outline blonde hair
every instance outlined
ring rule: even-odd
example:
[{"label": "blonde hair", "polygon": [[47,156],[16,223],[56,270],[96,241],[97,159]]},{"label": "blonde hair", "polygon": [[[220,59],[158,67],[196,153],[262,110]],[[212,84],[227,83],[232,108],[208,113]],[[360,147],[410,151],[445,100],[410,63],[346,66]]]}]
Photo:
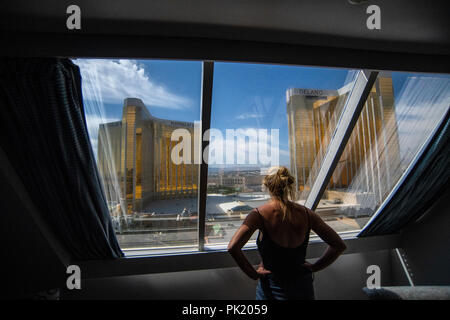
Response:
[{"label": "blonde hair", "polygon": [[295,179],[287,168],[283,166],[278,167],[273,167],[268,170],[268,173],[265,177],[263,181],[263,185],[267,188],[271,196],[275,199],[279,201],[283,215],[283,220],[287,219],[289,222],[291,219],[291,211],[288,205],[289,200],[294,201],[296,197],[295,184]]}]

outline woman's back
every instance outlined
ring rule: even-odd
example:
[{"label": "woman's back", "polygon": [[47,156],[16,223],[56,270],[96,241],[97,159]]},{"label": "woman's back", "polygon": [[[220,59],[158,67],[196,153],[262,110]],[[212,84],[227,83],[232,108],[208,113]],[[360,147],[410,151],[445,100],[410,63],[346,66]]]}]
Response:
[{"label": "woman's back", "polygon": [[314,295],[312,283],[312,271],[304,267],[307,247],[309,240],[309,234],[311,229],[309,215],[307,209],[292,202],[287,204],[290,215],[290,220],[283,219],[283,214],[280,207],[277,203],[273,201],[256,209],[261,219],[260,228],[260,232],[257,239],[257,244],[264,268],[272,272],[259,282],[257,289],[257,299],[313,299]]},{"label": "woman's back", "polygon": [[277,202],[273,201],[256,209],[261,219],[260,230],[257,240],[257,245],[265,268],[275,273],[287,275],[297,272],[305,271],[302,267],[305,261],[306,251],[309,239],[310,225],[307,210],[304,208],[293,203],[288,203],[290,214],[290,220],[283,219],[283,214]]},{"label": "woman's back", "polygon": [[[242,225],[233,236],[228,246],[228,250],[243,271],[252,279],[258,279],[256,299],[314,299],[313,280],[313,271],[321,270],[333,262],[345,249],[345,245],[339,235],[322,220],[319,216],[309,209],[293,202],[296,198],[295,180],[286,167],[270,168],[262,183],[271,196],[271,201],[248,214]],[[307,247],[311,229],[330,246],[322,257],[313,265],[305,261]],[[262,263],[256,271],[246,258],[241,249],[256,230],[260,232],[257,239],[258,249],[262,259]]]},{"label": "woman's back", "polygon": [[[274,201],[272,201],[258,208],[258,212],[262,218],[265,230],[268,235],[275,243],[281,247],[291,248],[295,248],[303,244],[307,234],[310,230],[309,213],[307,208],[298,204],[289,201],[289,208],[291,211],[291,216],[290,220],[284,219],[282,210],[279,204]],[[264,233],[260,233],[260,241],[262,238]]]}]

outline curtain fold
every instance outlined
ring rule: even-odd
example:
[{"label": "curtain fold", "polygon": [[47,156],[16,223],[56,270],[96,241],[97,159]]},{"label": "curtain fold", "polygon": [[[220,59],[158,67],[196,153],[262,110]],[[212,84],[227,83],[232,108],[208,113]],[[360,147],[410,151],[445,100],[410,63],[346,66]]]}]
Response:
[{"label": "curtain fold", "polygon": [[87,131],[83,108],[80,69],[68,59],[56,58],[46,58],[16,59],[0,59],[0,114],[2,122],[0,129],[0,145],[17,173],[43,218],[55,232],[61,242],[73,256],[74,259],[81,260],[116,258],[123,256],[115,235]]},{"label": "curtain fold", "polygon": [[404,181],[393,196],[388,202],[380,213],[374,219],[357,237],[362,237],[396,233],[406,225],[417,220],[450,186],[450,118],[449,120],[450,109],[448,109],[442,122],[439,126],[432,139]]}]

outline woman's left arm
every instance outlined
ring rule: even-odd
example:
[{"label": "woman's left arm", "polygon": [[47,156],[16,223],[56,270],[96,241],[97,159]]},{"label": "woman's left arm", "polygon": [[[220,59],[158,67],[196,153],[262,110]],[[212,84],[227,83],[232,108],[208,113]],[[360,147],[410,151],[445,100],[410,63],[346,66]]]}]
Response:
[{"label": "woman's left arm", "polygon": [[253,211],[248,214],[240,228],[236,232],[230,241],[228,245],[228,251],[237,263],[244,273],[246,273],[251,279],[256,280],[261,277],[271,272],[260,267],[257,271],[250,263],[244,254],[242,248],[248,241],[255,231],[260,228],[261,221],[258,212]]}]

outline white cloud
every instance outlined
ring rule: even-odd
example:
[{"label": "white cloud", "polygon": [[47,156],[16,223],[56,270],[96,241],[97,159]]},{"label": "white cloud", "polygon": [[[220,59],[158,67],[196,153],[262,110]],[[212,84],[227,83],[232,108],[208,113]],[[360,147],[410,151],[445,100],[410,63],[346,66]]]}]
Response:
[{"label": "white cloud", "polygon": [[[238,135],[235,137],[219,130],[210,131],[215,136],[211,140],[209,146],[209,164],[216,165],[226,164],[230,165],[234,164],[239,165],[267,165],[269,161],[271,165],[278,165],[280,162],[279,155],[285,157],[289,155],[288,151],[280,148],[279,143],[279,138],[278,134],[269,130],[266,131],[267,137],[265,140],[261,135],[261,129],[257,128],[246,128],[239,131],[232,130]],[[270,134],[275,134],[273,142]],[[240,140],[237,136],[241,138],[246,140]]]},{"label": "white cloud", "polygon": [[100,100],[101,103],[108,103],[121,104],[126,97],[140,98],[145,105],[173,109],[180,109],[189,107],[190,101],[186,98],[169,91],[168,89],[156,83],[151,79],[143,66],[139,65],[137,61],[131,60],[89,59],[78,59],[74,61],[80,68],[83,81],[83,95],[85,100]]},{"label": "white cloud", "polygon": [[258,113],[245,113],[243,114],[242,114],[236,117],[236,119],[242,120],[246,119],[257,118],[262,118],[263,116],[262,114]]}]

